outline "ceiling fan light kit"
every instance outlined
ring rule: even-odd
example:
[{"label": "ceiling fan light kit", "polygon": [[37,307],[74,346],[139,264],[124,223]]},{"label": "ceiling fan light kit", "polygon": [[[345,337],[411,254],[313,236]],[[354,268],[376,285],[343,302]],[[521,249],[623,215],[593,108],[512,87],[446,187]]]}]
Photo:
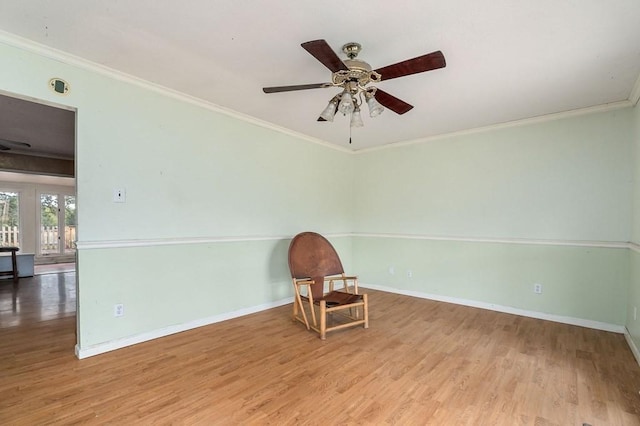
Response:
[{"label": "ceiling fan light kit", "polygon": [[365,102],[368,107],[370,117],[378,117],[387,108],[398,114],[404,114],[414,107],[370,84],[445,67],[446,63],[444,56],[441,51],[437,51],[375,70],[366,62],[356,58],[363,48],[359,43],[351,42],[342,46],[342,52],[349,58],[342,61],[331,48],[326,41],[321,39],[303,43],[300,45],[332,72],[331,83],[325,83],[270,87],[263,88],[264,93],[273,93],[331,87],[338,87],[342,89],[341,93],[332,97],[327,106],[321,113],[318,120],[332,122],[338,110],[344,115],[350,114],[350,127],[362,127],[364,124],[361,117],[360,108]]},{"label": "ceiling fan light kit", "polygon": [[344,115],[349,114],[353,112],[355,107],[354,106],[358,101],[354,101],[353,96],[346,88],[345,91],[342,93],[340,102],[338,106],[339,111]]},{"label": "ceiling fan light kit", "polygon": [[370,117],[376,117],[382,113],[384,109],[380,103],[375,99],[374,94],[375,91],[366,91],[364,92],[367,105],[370,113]]},{"label": "ceiling fan light kit", "polygon": [[327,106],[320,115],[318,121],[326,121],[333,122],[335,114],[337,110],[340,99],[340,95],[335,95],[329,102]]},{"label": "ceiling fan light kit", "polygon": [[359,107],[356,106],[354,110],[351,114],[350,125],[350,127],[363,127],[364,125],[363,121],[362,120]]}]

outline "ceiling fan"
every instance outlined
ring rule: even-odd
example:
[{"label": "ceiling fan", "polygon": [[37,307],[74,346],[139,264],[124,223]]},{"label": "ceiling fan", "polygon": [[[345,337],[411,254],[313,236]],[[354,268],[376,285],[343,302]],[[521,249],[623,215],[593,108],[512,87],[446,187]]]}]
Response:
[{"label": "ceiling fan", "polygon": [[335,114],[339,111],[345,115],[351,114],[351,127],[362,127],[363,123],[360,114],[360,106],[366,101],[371,118],[380,115],[384,110],[383,106],[399,114],[403,114],[411,110],[413,106],[370,84],[445,67],[446,62],[441,50],[373,70],[367,62],[356,58],[362,48],[360,44],[353,42],[345,44],[342,49],[349,59],[341,60],[324,39],[304,42],[300,45],[332,72],[331,82],[288,86],[267,87],[263,88],[264,93],[273,93],[321,88],[338,87],[342,89],[340,93],[332,98],[326,108],[320,115],[317,121],[333,121]]},{"label": "ceiling fan", "polygon": [[6,151],[17,148],[31,148],[31,145],[27,143],[23,142],[15,141],[4,139],[0,139],[0,151]]}]

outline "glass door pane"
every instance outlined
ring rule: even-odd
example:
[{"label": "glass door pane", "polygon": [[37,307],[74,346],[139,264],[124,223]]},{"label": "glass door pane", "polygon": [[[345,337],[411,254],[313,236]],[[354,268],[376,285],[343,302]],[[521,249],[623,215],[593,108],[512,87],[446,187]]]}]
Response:
[{"label": "glass door pane", "polygon": [[19,220],[18,207],[19,197],[18,193],[12,192],[6,192],[0,191],[0,246],[4,247],[9,246],[19,247]]},{"label": "glass door pane", "polygon": [[59,211],[58,196],[53,194],[41,194],[40,204],[41,208],[41,219],[40,223],[41,227],[40,234],[40,254],[45,255],[56,254],[60,253],[58,227],[58,217]]},{"label": "glass door pane", "polygon": [[64,254],[75,253],[76,229],[76,197],[67,195],[63,197],[65,202],[64,219],[65,226],[64,235]]}]

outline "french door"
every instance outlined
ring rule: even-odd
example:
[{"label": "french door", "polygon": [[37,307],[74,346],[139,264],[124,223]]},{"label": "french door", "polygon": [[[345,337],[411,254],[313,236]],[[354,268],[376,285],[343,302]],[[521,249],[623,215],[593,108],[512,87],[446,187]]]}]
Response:
[{"label": "french door", "polygon": [[39,240],[38,250],[40,256],[57,256],[75,254],[76,228],[76,195],[45,193],[40,193]]}]

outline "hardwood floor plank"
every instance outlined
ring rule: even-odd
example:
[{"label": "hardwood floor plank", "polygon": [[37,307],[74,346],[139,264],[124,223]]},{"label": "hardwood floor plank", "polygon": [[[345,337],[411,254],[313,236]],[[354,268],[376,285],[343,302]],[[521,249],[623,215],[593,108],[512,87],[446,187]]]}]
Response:
[{"label": "hardwood floor plank", "polygon": [[61,280],[49,275],[21,281],[19,289],[0,287],[0,424],[191,424],[330,425],[334,424],[533,425],[640,425],[640,370],[622,335],[375,291],[370,291],[370,329],[355,328],[331,333],[325,342],[290,320],[290,306],[286,306],[196,329],[78,361],[72,353],[75,342],[75,289],[69,287],[74,278],[68,274]]}]

